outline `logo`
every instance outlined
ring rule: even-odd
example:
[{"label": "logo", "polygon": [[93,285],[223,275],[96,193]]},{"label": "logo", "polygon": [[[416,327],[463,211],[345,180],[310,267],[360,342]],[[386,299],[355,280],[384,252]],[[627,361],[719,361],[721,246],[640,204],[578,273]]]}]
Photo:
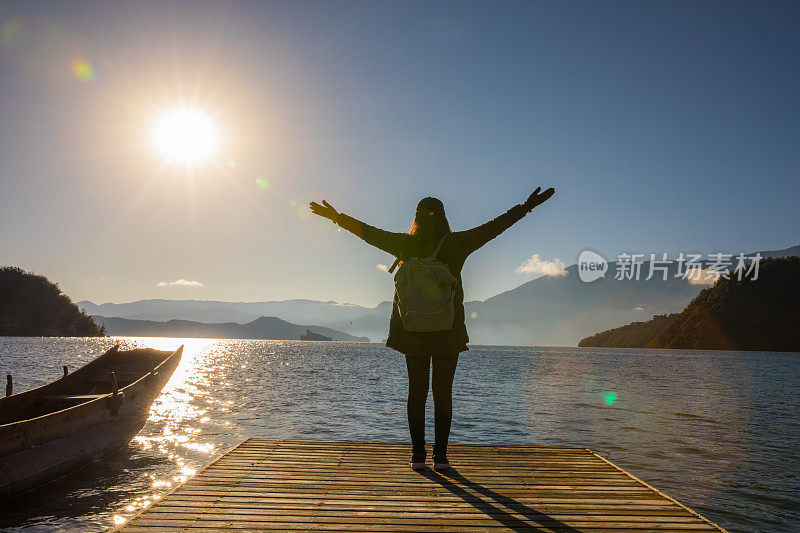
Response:
[{"label": "logo", "polygon": [[608,262],[600,255],[590,250],[585,250],[579,255],[578,264],[578,272],[580,280],[584,282],[592,282],[604,276],[608,269]]},{"label": "logo", "polygon": [[[693,285],[713,285],[717,280],[736,278],[739,282],[745,279],[758,280],[759,267],[762,256],[758,253],[751,255],[741,253],[737,255],[726,253],[712,253],[707,255],[705,260],[701,254],[681,252],[676,259],[669,259],[667,253],[657,254],[653,253],[649,254],[649,261],[645,260],[647,253],[623,253],[617,255],[616,261],[612,264],[615,268],[614,280],[621,281],[631,280],[633,281],[659,279],[666,281],[671,276],[684,279]],[[605,276],[610,264],[599,254],[590,250],[584,250],[578,257],[578,273],[581,281],[589,283]]]}]

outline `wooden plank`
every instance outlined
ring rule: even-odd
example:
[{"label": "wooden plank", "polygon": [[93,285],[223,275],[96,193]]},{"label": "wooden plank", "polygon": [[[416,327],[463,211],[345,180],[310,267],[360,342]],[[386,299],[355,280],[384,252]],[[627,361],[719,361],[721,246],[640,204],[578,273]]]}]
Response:
[{"label": "wooden plank", "polygon": [[[315,472],[299,474],[294,474],[290,472],[262,472],[252,473],[245,471],[237,473],[227,471],[221,473],[214,470],[214,474],[204,479],[230,483],[238,480],[257,481],[283,480],[290,479],[297,481],[336,480],[350,480],[401,481],[405,483],[427,483],[427,480],[404,473],[393,474],[380,472],[375,474],[360,472],[347,472],[341,473]],[[567,480],[574,484],[593,484],[614,482],[619,485],[633,485],[640,486],[634,481],[625,477],[614,475],[588,475],[584,474],[568,475],[561,475],[549,473],[545,475],[511,476],[498,474],[494,475],[471,475],[461,484],[470,484],[491,483],[509,485],[521,484],[525,485],[536,484],[555,484]],[[461,481],[452,481],[456,483]]]},{"label": "wooden plank", "polygon": [[[512,522],[515,526],[526,527],[563,527],[565,523],[574,528],[583,527],[627,529],[632,530],[665,528],[670,529],[704,529],[710,532],[716,531],[709,526],[702,525],[698,526],[694,516],[645,516],[635,517],[628,515],[589,516],[585,515],[548,515],[549,519],[534,519],[527,515],[501,512],[466,515],[459,515],[412,513],[375,513],[369,514],[344,511],[338,514],[326,513],[282,514],[278,511],[273,511],[271,515],[267,513],[253,514],[232,514],[228,513],[192,515],[185,513],[156,513],[148,515],[147,521],[151,525],[163,525],[172,524],[178,527],[184,527],[187,522],[193,521],[198,526],[204,526],[212,522],[245,523],[250,526],[262,528],[276,523],[281,524],[294,523],[300,526],[309,523],[335,525],[347,524],[354,525],[378,525],[403,527],[411,523],[420,526],[450,526],[453,531],[467,526],[490,527],[508,527]],[[146,525],[144,521],[138,525]]]},{"label": "wooden plank", "polygon": [[[340,502],[329,502],[325,500],[319,500],[308,502],[300,500],[291,501],[287,499],[280,502],[268,501],[261,503],[252,503],[232,501],[225,502],[224,508],[231,512],[239,512],[236,510],[268,509],[295,510],[328,510],[337,511],[344,508],[355,512],[380,511],[399,511],[432,514],[444,512],[458,514],[467,514],[484,513],[474,506],[464,506],[454,502],[449,503],[429,502],[404,502],[399,505],[395,502],[352,501],[343,506]],[[612,506],[598,505],[563,504],[549,504],[547,505],[537,505],[536,509],[542,513],[545,509],[555,514],[577,510],[591,511],[591,515],[631,515],[680,516],[687,515],[687,511],[678,506],[661,506],[623,505]],[[178,512],[194,512],[198,509],[207,510],[223,506],[211,505],[209,501],[187,500],[173,498],[162,503],[160,508],[174,510]]]},{"label": "wooden plank", "polygon": [[[278,487],[274,490],[252,489],[220,488],[193,486],[182,489],[185,494],[213,494],[229,496],[260,497],[282,497],[288,495],[295,497],[304,495],[337,498],[350,496],[368,499],[382,498],[388,500],[424,500],[434,498],[440,499],[445,498],[453,500],[461,499],[468,501],[475,499],[481,500],[481,496],[465,492],[458,494],[433,489],[412,491],[408,490],[399,491],[395,490],[390,494],[379,494],[374,491],[366,490],[350,490],[346,491],[322,490],[291,490],[285,487]],[[563,491],[559,493],[530,491],[519,494],[506,494],[496,500],[502,502],[520,500],[528,500],[532,502],[539,502],[553,500],[577,501],[607,499],[625,501],[661,500],[660,495],[647,492],[634,493],[614,492],[609,491],[601,492]]]},{"label": "wooden plank", "polygon": [[456,469],[441,474],[428,469],[418,473],[407,467],[410,451],[409,444],[347,441],[307,441],[292,439],[248,439],[222,455],[182,485],[119,528],[127,533],[173,531],[201,532],[235,530],[276,531],[450,531],[483,532],[516,531],[563,532],[660,531],[689,533],[725,530],[590,451],[584,448],[487,445],[452,445],[449,457]]},{"label": "wooden plank", "polygon": [[[308,500],[343,501],[365,501],[374,502],[376,497],[372,494],[363,495],[355,494],[338,494],[327,492],[260,492],[238,493],[228,492],[224,493],[201,491],[193,492],[182,489],[180,494],[187,499],[210,498],[223,502],[228,501],[252,501],[302,499]],[[515,502],[540,506],[547,504],[570,504],[633,505],[659,506],[671,504],[657,497],[641,498],[613,498],[602,495],[581,498],[571,497],[557,497],[551,496],[539,497],[527,495],[513,499],[507,498],[508,502]],[[478,503],[484,501],[480,496],[437,494],[435,500],[431,500],[430,493],[419,496],[390,494],[380,496],[381,500],[405,505],[417,502],[429,504],[433,501],[437,503],[456,502]],[[506,499],[497,498],[493,501],[500,503],[506,503]]]},{"label": "wooden plank", "polygon": [[[253,520],[250,516],[213,515],[207,518],[202,515],[185,518],[166,518],[150,515],[140,520],[138,525],[142,526],[153,525],[157,526],[170,525],[177,527],[261,528],[270,527],[274,524],[304,527],[310,523],[318,524],[351,526],[355,524],[362,526],[398,526],[415,525],[418,531],[444,527],[452,531],[457,531],[470,526],[499,528],[511,522],[529,527],[565,527],[566,523],[556,519],[533,519],[529,517],[518,518],[506,513],[502,518],[466,519],[460,520],[407,518],[400,514],[389,517],[373,518],[354,516],[337,517],[315,516],[283,516],[277,515],[273,517],[262,515]],[[710,527],[689,523],[674,521],[670,518],[662,518],[657,522],[606,521],[600,522],[585,520],[579,518],[570,520],[568,527],[578,529],[589,527],[622,530],[632,530],[685,529],[715,531]]]},{"label": "wooden plank", "polygon": [[[305,524],[300,528],[295,524],[280,524],[274,523],[266,527],[246,526],[246,531],[340,531],[369,533],[378,532],[419,532],[421,528],[413,526],[388,526],[370,525],[366,527],[361,527],[357,524]],[[142,527],[135,525],[129,528],[125,529],[126,533],[173,533],[177,532],[194,533],[216,533],[220,531],[230,531],[235,528],[208,527],[201,525],[195,525],[187,527],[165,526],[148,526]],[[538,533],[573,533],[577,531],[584,533],[611,533],[615,529],[587,527],[579,530],[571,527],[557,528],[538,526],[536,527],[514,527],[512,531]],[[462,527],[458,531],[466,533],[496,533],[509,530],[508,528],[482,527]],[[658,528],[659,533],[708,533],[709,529],[674,529]],[[431,528],[426,531],[438,531],[442,532],[453,531],[447,527],[441,528]]]},{"label": "wooden plank", "polygon": [[[156,509],[147,514],[150,520],[182,520],[198,518],[204,520],[277,521],[269,518],[277,518],[281,521],[307,521],[312,517],[334,522],[345,522],[351,518],[377,523],[386,523],[416,519],[441,523],[451,521],[466,525],[475,524],[480,525],[481,521],[494,520],[508,516],[523,520],[527,518],[525,514],[511,511],[463,512],[421,512],[399,511],[387,513],[385,509],[370,511],[348,509],[343,510],[295,509],[226,509],[216,513],[213,509],[195,508],[197,509]],[[637,515],[629,514],[566,514],[552,513],[540,521],[566,521],[615,522],[637,523],[642,522],[652,523],[652,516],[658,516],[661,521],[672,523],[695,523],[696,517],[688,513],[682,514]]]},{"label": "wooden plank", "polygon": [[[356,480],[395,481],[400,480],[405,483],[427,483],[428,479],[412,472],[406,467],[407,472],[390,472],[386,473],[378,471],[374,473],[361,471],[325,471],[307,472],[303,470],[266,471],[250,470],[233,471],[213,469],[203,479],[226,482],[241,480],[255,481],[262,480],[281,480],[290,479],[298,481],[335,480]],[[535,484],[555,480],[569,480],[583,483],[594,481],[606,481],[615,480],[618,485],[634,485],[641,486],[638,482],[618,473],[602,473],[591,475],[561,475],[557,472],[535,473],[524,475],[511,475],[503,473],[493,474],[473,474],[468,476],[460,471],[458,477],[454,479],[448,478],[447,482],[464,484],[477,483],[481,480],[498,484]]]}]

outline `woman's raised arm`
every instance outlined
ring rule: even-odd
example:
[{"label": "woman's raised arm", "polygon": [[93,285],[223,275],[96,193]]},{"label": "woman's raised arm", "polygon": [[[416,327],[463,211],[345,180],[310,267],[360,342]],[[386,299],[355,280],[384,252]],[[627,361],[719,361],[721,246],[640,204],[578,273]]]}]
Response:
[{"label": "woman's raised arm", "polygon": [[538,187],[524,203],[516,205],[503,214],[490,221],[469,230],[460,232],[466,256],[475,251],[500,234],[522,218],[537,206],[549,199],[555,192],[553,188],[550,188],[545,191],[540,193],[542,187]]},{"label": "woman's raised arm", "polygon": [[325,200],[321,204],[310,202],[311,211],[315,214],[327,218],[342,228],[352,233],[366,242],[398,258],[406,258],[410,236],[409,234],[389,232],[372,226],[338,211]]}]

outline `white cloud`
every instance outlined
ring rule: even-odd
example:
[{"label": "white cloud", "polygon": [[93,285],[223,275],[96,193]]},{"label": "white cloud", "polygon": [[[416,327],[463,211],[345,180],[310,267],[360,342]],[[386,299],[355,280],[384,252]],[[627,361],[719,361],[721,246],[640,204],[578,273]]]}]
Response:
[{"label": "white cloud", "polygon": [[710,269],[692,268],[687,268],[683,278],[688,280],[690,285],[714,285],[714,284],[720,276],[720,272]]},{"label": "white cloud", "polygon": [[192,287],[205,287],[201,282],[192,280],[192,281],[181,278],[177,280],[168,282],[166,281],[159,282],[157,285],[159,287],[169,287],[173,286]]},{"label": "white cloud", "polygon": [[384,264],[377,264],[376,267],[378,269],[385,272],[388,272],[388,266]]},{"label": "white cloud", "polygon": [[562,261],[556,258],[551,261],[540,259],[539,254],[534,254],[514,270],[518,273],[523,274],[541,274],[554,277],[562,277],[567,275],[566,266]]}]

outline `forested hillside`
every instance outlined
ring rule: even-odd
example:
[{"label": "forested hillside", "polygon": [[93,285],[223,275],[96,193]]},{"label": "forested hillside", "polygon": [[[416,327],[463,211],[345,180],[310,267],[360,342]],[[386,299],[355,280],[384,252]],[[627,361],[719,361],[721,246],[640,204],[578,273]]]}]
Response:
[{"label": "forested hillside", "polygon": [[721,279],[712,287],[704,290],[659,334],[647,346],[654,348],[710,349],[786,351],[800,351],[800,257],[787,257],[778,259],[768,259],[761,262],[758,278],[738,280],[733,276],[729,279]]},{"label": "forested hillside", "polygon": [[611,347],[634,348],[644,348],[673,321],[679,314],[673,313],[662,315],[655,315],[651,320],[644,322],[634,322],[630,324],[598,333],[583,339],[579,343],[579,347]]},{"label": "forested hillside", "polygon": [[104,333],[89,316],[80,311],[76,305],[53,283],[43,276],[24,271],[16,267],[0,267],[0,335],[31,336],[102,336]]}]

